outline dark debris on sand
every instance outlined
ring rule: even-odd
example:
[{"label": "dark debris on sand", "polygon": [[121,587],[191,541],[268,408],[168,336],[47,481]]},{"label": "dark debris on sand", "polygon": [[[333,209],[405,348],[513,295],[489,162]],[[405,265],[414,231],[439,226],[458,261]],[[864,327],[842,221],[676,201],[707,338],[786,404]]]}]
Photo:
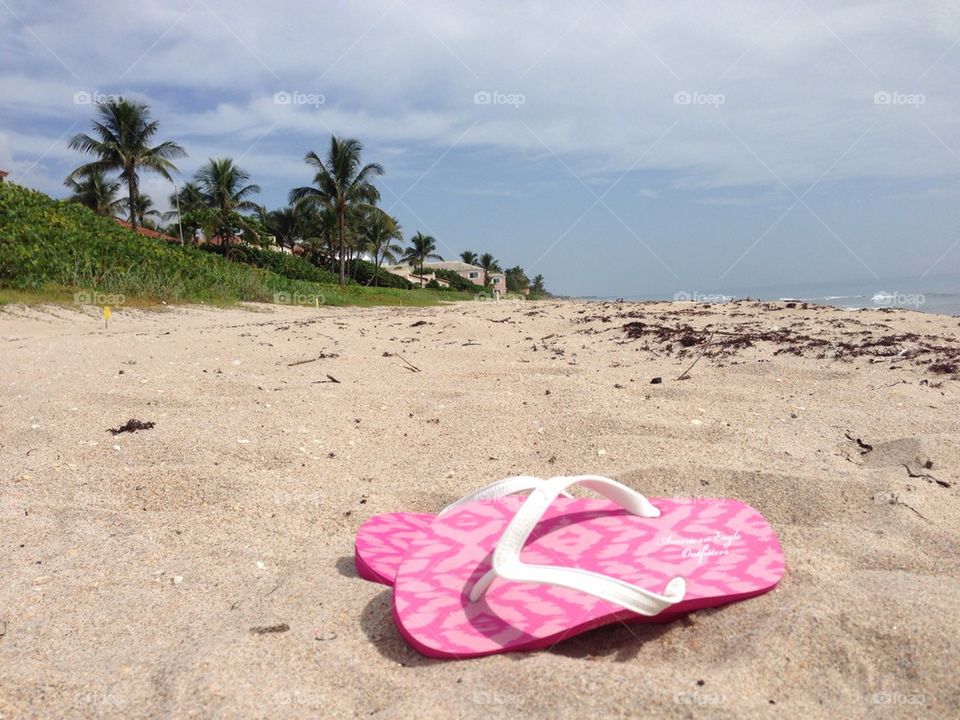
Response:
[{"label": "dark debris on sand", "polygon": [[111,428],[107,430],[113,435],[130,432],[131,433],[143,430],[154,429],[155,423],[151,421],[146,422],[136,419],[130,419],[123,425],[117,428]]},{"label": "dark debris on sand", "polygon": [[290,626],[286,623],[280,623],[280,624],[265,626],[258,626],[250,628],[250,633],[260,635],[280,633],[286,632],[290,630]]},{"label": "dark debris on sand", "polygon": [[[626,339],[620,342],[643,342],[642,350],[683,358],[697,356],[720,362],[735,357],[743,350],[760,345],[773,346],[772,355],[787,354],[848,362],[861,358],[874,362],[908,363],[925,368],[931,373],[960,379],[960,346],[954,339],[938,335],[894,332],[886,323],[866,323],[854,317],[814,319],[809,324],[801,318],[779,327],[765,327],[759,318],[737,320],[723,328],[709,322],[702,327],[696,327],[687,322],[690,318],[709,314],[703,307],[653,312],[635,309],[626,311],[605,302],[598,314],[584,313],[573,322],[579,324],[621,322],[620,327]],[[765,303],[756,307],[761,313],[782,310],[786,307]],[[607,330],[592,326],[577,331],[584,334],[597,334]],[[728,317],[747,314],[731,310]],[[820,312],[815,305],[810,310]]]}]

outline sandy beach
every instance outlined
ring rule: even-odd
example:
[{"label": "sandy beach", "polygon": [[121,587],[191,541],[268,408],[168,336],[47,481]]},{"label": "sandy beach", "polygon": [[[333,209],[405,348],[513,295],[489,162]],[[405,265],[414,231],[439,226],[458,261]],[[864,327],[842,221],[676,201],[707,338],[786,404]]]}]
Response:
[{"label": "sandy beach", "polygon": [[[723,305],[547,302],[469,302],[427,309],[246,307],[115,311],[106,330],[96,309],[10,306],[0,311],[0,545],[5,579],[0,589],[0,718],[547,717],[957,717],[960,713],[960,621],[960,442],[960,319],[905,311],[856,311],[750,302]],[[766,595],[663,625],[604,627],[544,651],[455,662],[428,660],[407,647],[392,624],[389,589],[357,578],[353,561],[353,533],[374,513],[402,510],[432,512],[480,485],[520,472],[545,477],[589,472],[613,477],[650,496],[736,497],[763,512],[779,535],[788,569],[779,587]],[[134,433],[109,433],[132,418],[155,425]]]}]

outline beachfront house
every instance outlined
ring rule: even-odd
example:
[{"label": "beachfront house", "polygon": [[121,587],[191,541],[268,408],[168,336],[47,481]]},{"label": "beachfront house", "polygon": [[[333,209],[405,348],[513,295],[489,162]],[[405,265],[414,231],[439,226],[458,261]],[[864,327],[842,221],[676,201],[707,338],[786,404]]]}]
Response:
[{"label": "beachfront house", "polygon": [[9,174],[7,171],[0,169],[0,184],[2,184],[5,180],[5,179]]},{"label": "beachfront house", "polygon": [[[484,272],[481,267],[459,261],[437,261],[424,263],[424,269],[439,269],[452,271],[479,286],[484,286]],[[506,278],[504,274],[499,272],[490,272],[488,279],[495,296],[498,295],[502,296],[506,294]]]}]

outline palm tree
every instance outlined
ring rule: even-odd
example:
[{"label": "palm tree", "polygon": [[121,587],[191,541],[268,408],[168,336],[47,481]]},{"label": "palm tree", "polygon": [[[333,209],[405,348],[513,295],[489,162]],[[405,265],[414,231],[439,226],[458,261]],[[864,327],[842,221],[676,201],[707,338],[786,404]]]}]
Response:
[{"label": "palm tree", "polygon": [[226,213],[239,210],[256,211],[258,204],[249,199],[249,195],[258,194],[261,190],[259,185],[248,183],[250,174],[238,167],[231,158],[211,159],[195,173],[195,183],[207,207]]},{"label": "palm tree", "polygon": [[232,237],[237,225],[257,234],[238,214],[239,210],[256,211],[260,207],[248,197],[261,191],[260,186],[247,182],[251,179],[248,173],[237,166],[231,158],[211,159],[196,172],[194,181],[205,206],[214,211],[214,233],[224,238]]},{"label": "palm tree", "polygon": [[197,241],[196,230],[206,226],[204,216],[206,209],[201,191],[195,182],[189,181],[178,188],[175,184],[175,192],[171,193],[168,198],[171,209],[163,214],[163,221],[170,224],[175,220],[175,225],[168,225],[175,229],[174,234],[179,234],[182,244],[185,231],[190,237],[190,242]]},{"label": "palm tree", "polygon": [[201,190],[195,181],[188,181],[181,186],[178,191],[172,193],[169,197],[169,203],[172,209],[163,215],[165,220],[169,220],[178,216],[178,214],[185,214],[196,208],[205,207],[203,195]]},{"label": "palm tree", "polygon": [[489,282],[489,274],[493,272],[502,272],[498,262],[491,253],[483,253],[480,257],[477,263],[483,270],[484,274],[484,287],[487,287]]},{"label": "palm tree", "polygon": [[192,180],[184,183],[177,192],[171,194],[170,199],[171,206],[176,207],[179,203],[180,213],[186,213],[196,209],[206,207],[205,200],[202,190],[196,182]]},{"label": "palm tree", "polygon": [[309,259],[315,264],[328,267],[332,271],[336,271],[334,266],[336,255],[335,251],[337,230],[337,216],[335,210],[329,207],[322,207],[319,211],[309,206],[298,206],[300,211],[304,213],[303,245]]},{"label": "palm tree", "polygon": [[99,119],[93,123],[93,135],[79,133],[69,141],[69,147],[84,153],[97,156],[97,160],[75,169],[67,179],[75,179],[96,171],[119,170],[121,180],[126,182],[128,194],[127,202],[132,225],[136,229],[135,203],[139,193],[139,174],[142,170],[154,172],[171,181],[171,172],[178,171],[172,160],[187,156],[186,151],[177,143],[166,141],[151,147],[151,143],[158,128],[158,123],[150,119],[150,110],[147,105],[123,100],[112,100],[98,104],[97,112]]},{"label": "palm tree", "polygon": [[302,208],[292,205],[265,213],[260,219],[268,232],[276,237],[277,244],[281,247],[288,247],[292,250],[297,239],[301,239],[304,228],[304,213]]},{"label": "palm tree", "polygon": [[461,253],[460,256],[462,261],[467,264],[476,265],[478,261],[477,253],[468,250]]},{"label": "palm tree", "polygon": [[146,226],[155,225],[155,223],[149,223],[144,220],[147,218],[162,218],[162,213],[153,207],[153,202],[149,195],[141,193],[137,197],[134,204],[135,212],[133,216],[129,216],[128,220],[134,228],[138,225]]},{"label": "palm tree", "polygon": [[413,266],[419,266],[420,287],[423,288],[423,266],[425,261],[429,259],[443,260],[443,258],[435,253],[436,247],[436,241],[432,236],[424,235],[418,231],[411,239],[411,245],[404,250],[404,254],[402,260]]},{"label": "palm tree", "polygon": [[290,193],[290,203],[306,202],[334,208],[337,219],[340,263],[339,278],[341,287],[345,284],[346,220],[348,208],[366,209],[373,206],[379,199],[379,192],[371,182],[372,177],[383,175],[383,169],[379,164],[373,163],[361,166],[362,144],[354,139],[339,139],[332,135],[325,161],[312,151],[305,156],[305,161],[316,169],[313,186],[295,188]]},{"label": "palm tree", "polygon": [[116,198],[120,188],[120,182],[106,176],[103,172],[95,170],[78,177],[68,177],[63,184],[74,192],[68,200],[79,203],[89,208],[99,215],[106,216],[111,216],[118,212],[123,201]]},{"label": "palm tree", "polygon": [[[346,263],[348,274],[351,270],[351,264],[356,254],[357,258],[367,248],[368,242],[365,235],[366,229],[367,216],[376,209],[375,206],[353,206],[348,208],[344,218],[345,232],[344,246],[346,251]],[[359,263],[353,263],[352,272],[355,280],[359,267]]]},{"label": "palm tree", "polygon": [[530,281],[522,267],[518,265],[511,268],[507,268],[504,272],[505,278],[505,290],[508,292],[518,292],[522,293],[528,290],[530,285]]},{"label": "palm tree", "polygon": [[381,264],[385,259],[395,262],[395,253],[403,252],[403,248],[390,242],[394,240],[403,241],[402,229],[397,220],[378,208],[375,209],[368,213],[364,223],[364,232],[363,237],[373,256],[375,267],[375,271],[371,279],[374,285],[378,285],[378,277]]},{"label": "palm tree", "polygon": [[542,295],[546,293],[544,282],[543,274],[537,274],[533,279],[530,287],[531,293],[535,294]]},{"label": "palm tree", "polygon": [[163,220],[168,223],[175,219],[182,242],[184,217],[188,216],[195,210],[205,208],[204,201],[201,191],[195,182],[189,180],[168,197],[171,209],[163,214]]}]

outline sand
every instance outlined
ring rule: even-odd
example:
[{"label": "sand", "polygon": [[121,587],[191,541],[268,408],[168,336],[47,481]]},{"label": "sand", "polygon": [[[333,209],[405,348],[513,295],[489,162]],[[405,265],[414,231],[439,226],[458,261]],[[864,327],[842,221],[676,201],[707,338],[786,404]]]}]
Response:
[{"label": "sand", "polygon": [[[768,717],[957,717],[960,713],[960,472],[960,381],[930,371],[928,363],[960,346],[960,319],[907,312],[859,312],[751,303],[721,305],[465,303],[427,309],[245,307],[115,311],[107,331],[94,309],[8,307],[0,313],[0,558],[0,717],[224,717]],[[737,497],[762,511],[779,534],[789,568],[777,590],[763,596],[665,625],[605,627],[543,651],[454,662],[427,660],[407,647],[392,624],[389,589],[357,578],[352,560],[354,531],[367,516],[388,510],[433,511],[475,487],[518,472],[544,476],[590,472],[614,477],[649,495]],[[703,343],[682,347],[685,334],[628,338],[627,322],[778,332],[789,326],[810,339],[800,357],[767,339],[697,363],[687,380],[675,380],[699,355]],[[910,333],[861,357],[834,360],[839,344]],[[134,418],[155,423],[154,428],[112,436],[108,431]]]}]

